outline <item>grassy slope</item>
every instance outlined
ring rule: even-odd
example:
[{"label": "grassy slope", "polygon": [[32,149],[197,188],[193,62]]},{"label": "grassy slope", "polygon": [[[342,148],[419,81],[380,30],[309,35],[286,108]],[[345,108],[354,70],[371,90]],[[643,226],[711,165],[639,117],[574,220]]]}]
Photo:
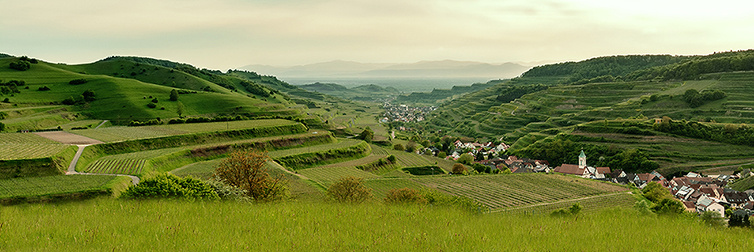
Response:
[{"label": "grassy slope", "polygon": [[[30,89],[20,89],[22,93],[9,97],[11,103],[41,104],[48,104],[52,102],[59,102],[66,98],[71,97],[77,98],[85,90],[90,89],[94,91],[98,99],[83,107],[63,106],[70,110],[78,110],[93,118],[108,119],[117,123],[126,123],[132,120],[146,120],[156,118],[171,118],[176,117],[177,102],[172,102],[168,100],[171,87],[148,83],[137,80],[100,75],[83,74],[75,70],[98,69],[93,66],[84,66],[80,67],[59,65],[40,62],[27,71],[17,71],[4,67],[0,67],[0,79],[7,80],[24,80]],[[179,96],[179,101],[185,105],[185,115],[208,115],[246,113],[257,114],[290,114],[295,112],[285,110],[285,105],[278,103],[272,103],[249,97],[243,94],[234,92],[218,87],[217,90],[223,92],[200,92],[196,94],[184,94]],[[80,85],[68,85],[69,80],[85,78],[90,82]],[[151,101],[148,96],[153,96],[159,100],[155,109],[151,109],[145,106]],[[174,76],[155,74],[155,80],[146,77],[144,81],[156,81]],[[0,59],[0,66],[6,65],[13,59]],[[193,77],[193,82],[209,85],[206,81]],[[51,91],[36,91],[41,86],[48,86]],[[189,78],[190,75],[184,74],[178,77]]]},{"label": "grassy slope", "polygon": [[229,202],[130,201],[99,199],[85,202],[74,202],[57,205],[27,205],[2,208],[0,238],[0,250],[179,250],[188,247],[197,250],[251,250],[272,251],[295,250],[370,251],[514,251],[699,251],[703,250],[746,251],[752,242],[752,230],[716,228],[706,226],[694,218],[641,217],[631,210],[617,210],[583,214],[577,218],[555,218],[546,216],[492,215],[477,215],[453,209],[412,206],[389,206],[370,204],[355,205],[283,203],[273,204],[249,204]]}]

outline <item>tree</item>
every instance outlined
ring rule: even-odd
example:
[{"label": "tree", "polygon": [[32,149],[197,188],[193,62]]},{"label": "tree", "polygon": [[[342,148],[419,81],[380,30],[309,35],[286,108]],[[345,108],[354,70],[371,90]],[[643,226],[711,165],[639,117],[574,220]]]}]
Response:
[{"label": "tree", "polygon": [[0,132],[2,132],[5,128],[5,124],[1,122],[0,123]]},{"label": "tree", "polygon": [[374,133],[371,129],[370,127],[366,127],[359,135],[358,138],[363,140],[369,143],[371,143],[374,137]]},{"label": "tree", "polygon": [[467,173],[467,169],[463,164],[457,163],[453,165],[452,169],[452,173],[455,174],[465,174]]},{"label": "tree", "polygon": [[172,89],[170,93],[169,100],[172,101],[177,101],[178,99],[178,93],[176,89]]},{"label": "tree", "polygon": [[718,212],[712,211],[705,211],[700,217],[700,218],[706,225],[714,227],[721,227],[725,225],[724,219]]},{"label": "tree", "polygon": [[189,177],[185,178],[180,178],[171,174],[165,173],[142,181],[137,185],[130,185],[121,195],[121,197],[128,198],[173,198],[196,199],[219,199],[219,197],[212,187],[200,180]]},{"label": "tree", "polygon": [[270,159],[265,153],[254,151],[234,151],[216,167],[215,173],[213,175],[214,178],[229,185],[234,186],[246,191],[247,196],[256,201],[270,201],[282,198],[286,195],[286,181],[282,175],[274,177],[271,175],[266,167],[266,162]]},{"label": "tree", "polygon": [[93,90],[89,89],[90,90],[87,90],[82,93],[83,99],[84,101],[89,102],[94,101],[95,99],[95,92]]},{"label": "tree", "polygon": [[479,151],[478,151],[476,155],[475,160],[478,161],[485,160],[483,152]]},{"label": "tree", "polygon": [[750,226],[749,216],[745,210],[740,209],[735,211],[730,215],[729,223],[728,221],[729,226],[733,227],[734,226],[742,227],[746,227]]},{"label": "tree", "polygon": [[393,148],[394,148],[394,150],[404,151],[405,150],[402,144],[395,144]]},{"label": "tree", "polygon": [[442,151],[440,151],[437,156],[438,158],[442,158],[443,159],[447,157],[447,156],[446,152]]},{"label": "tree", "polygon": [[363,185],[363,179],[350,176],[347,177],[343,177],[334,183],[328,188],[327,193],[332,199],[338,202],[351,203],[360,203],[366,201],[372,197],[371,189],[368,188]]},{"label": "tree", "polygon": [[473,154],[465,153],[459,157],[457,161],[460,163],[468,165],[471,165],[472,162],[473,164],[474,158],[472,155]]},{"label": "tree", "polygon": [[652,208],[653,211],[658,214],[679,214],[685,211],[685,206],[679,201],[672,198],[664,198]]},{"label": "tree", "polygon": [[183,117],[182,116],[185,112],[185,108],[183,104],[180,102],[178,102],[177,105],[177,113],[179,117]]},{"label": "tree", "polygon": [[405,148],[407,152],[412,152],[416,151],[416,149],[417,147],[415,142],[414,141],[410,141],[406,144]]},{"label": "tree", "polygon": [[13,69],[21,71],[25,71],[29,69],[30,69],[31,65],[30,63],[26,61],[20,60],[21,61],[11,62],[9,65],[10,68]]}]

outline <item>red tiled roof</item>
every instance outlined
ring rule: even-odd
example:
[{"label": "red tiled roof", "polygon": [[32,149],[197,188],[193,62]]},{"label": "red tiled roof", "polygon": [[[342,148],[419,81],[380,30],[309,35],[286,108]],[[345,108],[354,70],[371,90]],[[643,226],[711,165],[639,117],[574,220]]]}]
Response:
[{"label": "red tiled roof", "polygon": [[607,174],[611,173],[611,171],[609,167],[596,167],[596,170],[601,174]]},{"label": "red tiled roof", "polygon": [[558,172],[560,173],[578,175],[583,175],[584,171],[584,169],[579,169],[579,165],[569,164],[562,164],[562,165],[555,168],[553,172]]}]

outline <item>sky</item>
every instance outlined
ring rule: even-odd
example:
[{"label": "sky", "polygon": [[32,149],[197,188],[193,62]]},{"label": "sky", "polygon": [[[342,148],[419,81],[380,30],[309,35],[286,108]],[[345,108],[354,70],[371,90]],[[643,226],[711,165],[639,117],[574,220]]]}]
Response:
[{"label": "sky", "polygon": [[425,60],[458,60],[494,63],[517,62],[531,64],[580,60],[601,56],[635,54],[698,55],[724,51],[754,48],[754,1],[635,0],[631,1],[589,0],[462,0],[454,1],[432,0],[358,0],[338,1],[316,0],[227,0],[205,1],[181,0],[137,0],[123,1],[101,0],[0,0],[3,12],[0,22],[0,52],[19,56],[24,55],[52,62],[74,64],[91,62],[113,55],[142,56],[188,63],[198,67],[225,70],[251,64],[287,66],[342,60],[370,63],[410,63]]}]

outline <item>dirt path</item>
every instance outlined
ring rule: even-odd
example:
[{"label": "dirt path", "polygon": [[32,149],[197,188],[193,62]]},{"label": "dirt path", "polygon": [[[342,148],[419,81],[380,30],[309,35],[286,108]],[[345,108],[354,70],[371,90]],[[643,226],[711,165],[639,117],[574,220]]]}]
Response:
[{"label": "dirt path", "polygon": [[99,128],[107,122],[110,120],[105,120],[96,127],[93,129],[98,129]]},{"label": "dirt path", "polygon": [[603,197],[612,196],[622,194],[624,193],[631,194],[630,190],[629,192],[619,192],[607,194],[603,194],[586,197],[581,198],[571,199],[553,202],[547,202],[524,206],[512,208],[507,208],[490,211],[490,213],[501,212],[529,208],[540,206],[555,204],[562,203],[577,201],[588,199]]},{"label": "dirt path", "polygon": [[121,174],[112,174],[90,173],[82,173],[75,171],[75,166],[76,168],[77,163],[81,156],[86,146],[90,146],[88,145],[76,145],[78,146],[78,150],[70,164],[66,173],[66,175],[75,175],[73,174],[82,175],[96,175],[119,176],[123,176],[130,177],[132,181],[132,184],[136,185],[140,182],[140,178],[136,176]]}]

